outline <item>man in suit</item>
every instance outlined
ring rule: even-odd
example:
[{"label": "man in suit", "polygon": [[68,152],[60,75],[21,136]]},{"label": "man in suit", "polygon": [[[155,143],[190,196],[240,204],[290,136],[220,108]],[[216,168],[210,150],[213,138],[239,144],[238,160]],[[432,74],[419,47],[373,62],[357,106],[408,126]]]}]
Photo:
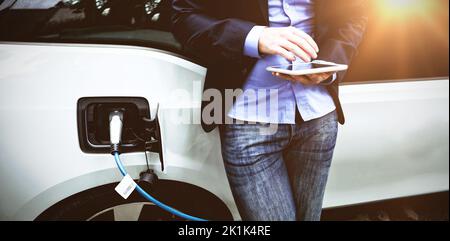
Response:
[{"label": "man in suit", "polygon": [[[204,130],[211,131],[217,125],[224,124],[226,119],[233,119],[233,123],[220,126],[223,159],[233,195],[243,220],[320,220],[323,198],[338,131],[338,121],[343,125],[345,121],[338,95],[339,82],[344,78],[346,72],[318,74],[307,76],[290,76],[265,72],[267,66],[302,63],[317,59],[343,64],[350,63],[363,37],[367,23],[367,1],[360,0],[173,0],[173,33],[186,49],[208,64],[208,71],[204,90],[217,89],[226,97],[227,90],[241,89],[242,93],[232,104],[220,110],[204,111],[202,117]],[[264,134],[261,130],[273,124],[277,126],[275,133]],[[221,123],[211,122],[208,117],[220,114]],[[203,107],[207,107],[210,96],[204,98]],[[268,107],[267,102],[277,103]],[[252,93],[251,98],[246,93]]]}]

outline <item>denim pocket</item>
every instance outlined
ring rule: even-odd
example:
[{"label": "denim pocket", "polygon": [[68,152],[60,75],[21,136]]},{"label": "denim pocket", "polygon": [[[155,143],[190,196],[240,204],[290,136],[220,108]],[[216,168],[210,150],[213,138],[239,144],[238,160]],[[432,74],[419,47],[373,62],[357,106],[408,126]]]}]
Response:
[{"label": "denim pocket", "polygon": [[270,126],[270,124],[262,123],[258,123],[254,124],[235,124],[223,126],[221,136],[223,154],[226,159],[233,159],[256,156],[281,151],[286,143],[287,145],[289,132],[286,133],[284,126],[278,126],[276,132],[272,135],[263,135],[261,130]]}]

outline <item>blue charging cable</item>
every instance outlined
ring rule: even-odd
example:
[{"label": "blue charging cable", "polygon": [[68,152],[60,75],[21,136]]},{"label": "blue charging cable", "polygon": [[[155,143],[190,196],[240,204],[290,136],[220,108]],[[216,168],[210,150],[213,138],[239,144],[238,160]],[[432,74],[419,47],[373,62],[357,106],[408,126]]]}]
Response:
[{"label": "blue charging cable", "polygon": [[[123,164],[120,159],[120,154],[118,150],[120,143],[121,136],[122,132],[122,114],[118,112],[113,112],[110,117],[110,131],[111,145],[113,149],[112,154],[113,154],[118,168],[123,176],[127,176],[127,172]],[[192,221],[207,221],[207,220],[196,217],[186,214],[171,207],[159,201],[149,194],[143,189],[138,185],[137,185],[135,189],[142,196],[146,199],[164,210],[184,219]]]},{"label": "blue charging cable", "polygon": [[[138,185],[137,185],[135,190],[142,196],[159,207],[179,217],[192,221],[207,221],[207,220],[192,216],[179,211],[159,201],[149,194],[143,189]],[[124,176],[128,175],[120,159],[119,153],[115,151],[114,156],[117,166],[123,176]]]}]

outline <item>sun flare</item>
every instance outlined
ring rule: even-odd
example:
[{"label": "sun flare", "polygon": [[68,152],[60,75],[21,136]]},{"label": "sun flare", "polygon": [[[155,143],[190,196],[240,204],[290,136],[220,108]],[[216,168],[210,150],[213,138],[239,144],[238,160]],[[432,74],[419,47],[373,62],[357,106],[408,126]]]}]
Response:
[{"label": "sun flare", "polygon": [[426,0],[376,0],[375,3],[378,14],[383,17],[391,19],[393,18],[397,19],[402,19],[406,20],[411,17],[420,16],[425,16],[430,13],[433,6],[434,1]]}]

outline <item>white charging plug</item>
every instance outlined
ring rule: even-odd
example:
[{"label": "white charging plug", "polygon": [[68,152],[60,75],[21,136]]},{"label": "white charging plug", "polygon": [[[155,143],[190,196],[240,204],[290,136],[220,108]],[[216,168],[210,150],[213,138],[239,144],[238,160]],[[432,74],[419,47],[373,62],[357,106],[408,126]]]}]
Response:
[{"label": "white charging plug", "polygon": [[115,111],[110,114],[110,126],[109,124],[110,131],[110,141],[112,150],[112,154],[116,153],[114,152],[119,152],[119,146],[121,143],[123,124],[123,113],[119,111]]}]

